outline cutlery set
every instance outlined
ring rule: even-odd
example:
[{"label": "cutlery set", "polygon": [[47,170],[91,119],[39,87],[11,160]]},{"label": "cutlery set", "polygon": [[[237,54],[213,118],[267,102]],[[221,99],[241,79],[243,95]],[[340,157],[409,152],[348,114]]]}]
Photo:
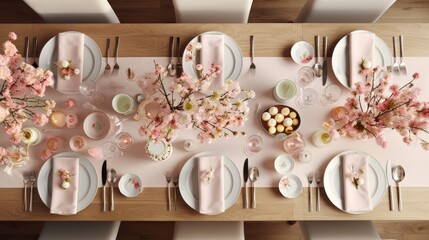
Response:
[{"label": "cutlery set", "polygon": [[[31,63],[33,67],[38,68],[38,64],[36,60],[37,56],[37,37],[33,37],[32,50],[33,63]],[[29,37],[25,37],[25,45],[24,49],[25,57],[25,62],[28,63],[29,63],[29,59],[30,43]]]},{"label": "cutlery set", "polygon": [[[113,67],[113,73],[117,73],[117,72],[120,68],[118,61],[119,55],[119,54],[120,37],[116,35],[115,39],[115,53],[114,60],[115,58],[115,63]],[[110,73],[110,71],[112,68],[109,63],[109,54],[111,42],[111,38],[107,38],[106,43],[106,60],[105,73]]]},{"label": "cutlery set", "polygon": [[259,176],[259,170],[257,167],[253,167],[249,169],[248,164],[248,160],[246,157],[246,159],[243,166],[243,175],[244,185],[245,191],[244,208],[249,208],[249,203],[248,199],[249,195],[247,185],[247,181],[249,180],[251,181],[252,195],[252,203],[251,208],[256,208],[256,190],[254,184],[258,178]]},{"label": "cutlery set", "polygon": [[403,35],[400,35],[399,38],[399,59],[398,61],[397,47],[397,43],[396,36],[393,36],[393,60],[392,71],[394,75],[407,75],[406,65],[404,59],[403,39]]},{"label": "cutlery set", "polygon": [[320,211],[320,187],[322,176],[321,172],[318,171],[314,173],[313,172],[309,172],[307,176],[308,184],[308,198],[309,196],[308,205],[308,211],[311,212],[313,211],[313,204],[312,187],[312,183],[315,181],[317,185],[316,190],[316,211]]},{"label": "cutlery set", "polygon": [[396,166],[392,168],[390,159],[389,158],[386,164],[386,177],[387,183],[389,190],[389,201],[390,211],[394,211],[395,209],[394,199],[393,195],[392,184],[392,179],[396,182],[397,186],[398,204],[398,210],[401,211],[403,210],[402,199],[401,189],[399,184],[405,177],[405,172],[404,168],[400,165]]},{"label": "cutlery set", "polygon": [[315,75],[318,78],[322,77],[322,85],[325,86],[327,82],[328,69],[327,54],[327,38],[325,35],[323,38],[323,61],[322,65],[320,65],[319,60],[320,53],[319,49],[320,36],[316,34],[315,39],[315,63],[313,67]]},{"label": "cutlery set", "polygon": [[[169,44],[170,62],[167,67],[168,73],[169,76],[174,77],[174,76],[178,78],[182,75],[183,69],[180,48],[180,41],[181,41],[180,37],[176,37],[176,45],[174,41],[175,36],[170,36]],[[175,57],[176,57],[176,62],[178,63],[173,62]]]},{"label": "cutlery set", "polygon": [[[177,207],[178,189],[178,178],[171,179],[173,178],[167,174],[165,177],[166,178],[167,186],[167,209],[168,211],[172,211],[173,210],[173,206],[174,204],[174,211],[177,211]],[[174,189],[173,190],[173,204],[171,202],[171,192],[170,183],[173,182]]]},{"label": "cutlery set", "polygon": [[102,167],[102,172],[101,170],[102,178],[103,192],[102,196],[103,212],[107,211],[106,192],[106,185],[107,181],[109,182],[110,186],[111,193],[110,194],[110,211],[114,211],[114,184],[116,183],[117,179],[117,175],[115,170],[113,169],[107,170],[107,160],[104,160]]},{"label": "cutlery set", "polygon": [[[33,196],[34,186],[36,179],[36,173],[33,171],[29,172],[24,172],[24,176],[23,180],[24,186],[24,198],[23,205],[24,211],[27,211],[32,212],[33,208]],[[28,200],[28,197],[28,187],[30,187],[30,196]]]}]

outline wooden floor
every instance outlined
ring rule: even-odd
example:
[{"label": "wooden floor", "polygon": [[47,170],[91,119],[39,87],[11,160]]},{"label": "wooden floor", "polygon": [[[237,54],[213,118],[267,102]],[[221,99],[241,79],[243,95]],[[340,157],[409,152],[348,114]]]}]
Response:
[{"label": "wooden floor", "polygon": [[[174,232],[174,222],[122,222],[117,239],[122,240],[171,240]],[[290,225],[286,222],[245,222],[245,240],[300,240],[300,230],[298,224]],[[382,222],[375,222],[378,232],[382,239],[397,240],[429,240],[429,222]],[[0,240],[36,240],[43,226],[43,222],[0,222]]]},{"label": "wooden floor", "polygon": [[[175,22],[174,10],[172,0],[108,0],[118,17],[122,23],[171,23]],[[250,13],[249,22],[254,23],[262,23],[266,22],[275,23],[284,23],[291,22],[295,19],[306,0],[253,0],[252,8]],[[394,4],[382,17],[378,22],[397,22],[422,23],[429,22],[429,1],[425,0],[397,0]],[[39,23],[44,21],[38,15],[21,0],[2,0],[0,3],[0,23]]]},{"label": "wooden floor", "polygon": [[[171,0],[108,0],[122,23],[170,23],[175,22],[173,5]],[[249,20],[252,23],[262,23],[267,22],[282,23],[293,22],[305,0],[254,0]],[[172,239],[174,228],[174,222],[122,222],[119,232],[118,240],[144,239],[165,240]],[[285,222],[245,222],[246,240],[275,240],[279,239],[300,240],[300,233],[298,224],[290,226]],[[394,22],[425,23],[429,22],[429,0],[399,0],[386,12],[379,22]],[[429,240],[429,222],[375,222],[380,236],[384,239],[411,240]],[[44,21],[21,0],[12,0],[8,1],[2,0],[0,4],[0,23],[40,23]],[[0,240],[24,240],[37,239],[44,222],[0,222]]]}]

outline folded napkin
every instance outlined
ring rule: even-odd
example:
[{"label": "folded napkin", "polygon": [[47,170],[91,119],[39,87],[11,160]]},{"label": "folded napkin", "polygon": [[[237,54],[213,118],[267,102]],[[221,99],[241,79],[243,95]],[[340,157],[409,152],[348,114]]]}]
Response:
[{"label": "folded napkin", "polygon": [[200,62],[203,66],[205,70],[208,70],[212,64],[219,65],[220,67],[220,71],[212,81],[212,83],[209,88],[210,90],[214,90],[218,89],[223,86],[224,82],[224,34],[204,34],[200,35],[200,39],[202,48],[200,52]]},{"label": "folded napkin", "polygon": [[[364,212],[371,211],[372,207],[369,181],[368,172],[368,155],[363,153],[351,153],[345,155],[342,157],[343,163],[343,194],[344,210],[348,212]],[[354,178],[360,178],[361,180],[360,185],[356,188],[354,182]]]},{"label": "folded napkin", "polygon": [[[78,185],[79,181],[79,158],[67,157],[53,157],[52,176],[52,191],[50,211],[52,214],[67,215],[76,214],[77,212]],[[69,188],[65,189],[62,186],[63,179],[58,174],[61,169],[68,170],[71,176],[72,174]]]},{"label": "folded napkin", "polygon": [[349,49],[348,53],[349,61],[349,70],[348,74],[349,78],[348,80],[349,87],[354,88],[355,83],[363,80],[363,76],[359,72],[361,69],[362,60],[365,59],[373,63],[374,57],[374,50],[375,46],[374,44],[375,38],[375,34],[370,32],[353,32],[348,35],[347,41],[348,39],[348,45]]},{"label": "folded napkin", "polygon": [[224,171],[223,156],[207,156],[198,158],[198,170],[199,192],[199,212],[203,214],[207,214],[211,215],[220,213],[225,211],[224,192]]},{"label": "folded napkin", "polygon": [[60,74],[60,68],[58,68],[57,79],[57,84],[56,89],[61,92],[71,94],[79,92],[79,86],[82,80],[83,68],[84,44],[84,34],[79,32],[63,32],[59,33],[57,37],[58,51],[57,62],[65,61],[71,61],[71,68],[77,68],[80,70],[80,74],[72,75],[69,80],[65,80]]}]

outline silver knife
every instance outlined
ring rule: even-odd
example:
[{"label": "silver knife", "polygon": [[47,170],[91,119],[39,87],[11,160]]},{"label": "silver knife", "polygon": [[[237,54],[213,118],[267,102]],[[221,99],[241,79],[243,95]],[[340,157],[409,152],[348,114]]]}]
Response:
[{"label": "silver knife", "polygon": [[179,78],[182,74],[183,70],[182,66],[182,62],[180,54],[180,37],[177,37],[176,42],[176,55],[177,59],[176,70],[176,77]]},{"label": "silver knife", "polygon": [[245,189],[245,195],[244,208],[248,208],[248,191],[247,187],[248,173],[248,160],[247,157],[244,163],[243,170],[244,187]]},{"label": "silver knife", "polygon": [[386,178],[389,190],[389,195],[390,207],[390,211],[394,211],[394,201],[392,189],[391,182],[392,178],[391,173],[392,172],[391,167],[391,161],[392,160],[388,159],[386,165]]},{"label": "silver knife", "polygon": [[328,70],[327,55],[327,37],[325,36],[324,35],[323,40],[324,57],[322,69],[323,70],[322,81],[323,86],[325,86],[327,81]]},{"label": "silver knife", "polygon": [[102,176],[103,192],[103,211],[107,211],[106,204],[106,190],[107,174],[107,160],[104,160],[102,167]]}]

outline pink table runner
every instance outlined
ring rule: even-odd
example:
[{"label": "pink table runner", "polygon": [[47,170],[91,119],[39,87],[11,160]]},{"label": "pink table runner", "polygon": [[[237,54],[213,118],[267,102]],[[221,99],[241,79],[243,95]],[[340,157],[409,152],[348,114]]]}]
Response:
[{"label": "pink table runner", "polygon": [[[343,138],[323,148],[317,147],[311,143],[311,135],[318,130],[323,129],[321,125],[328,115],[333,107],[344,103],[349,94],[348,89],[342,88],[343,92],[342,97],[337,104],[330,106],[317,105],[303,109],[296,108],[294,100],[287,104],[297,109],[302,119],[302,123],[299,130],[304,136],[307,143],[307,150],[312,154],[313,158],[309,163],[296,162],[295,167],[292,173],[300,177],[303,183],[307,183],[306,176],[309,171],[324,170],[329,161],[340,152],[351,150],[359,150],[367,152],[378,160],[383,167],[389,157],[392,161],[392,166],[400,164],[405,168],[407,175],[401,183],[402,187],[429,187],[429,181],[426,171],[429,167],[428,154],[417,145],[406,146],[399,135],[394,132],[387,130],[388,147],[384,149],[380,148],[372,139],[359,141]],[[261,104],[259,111],[275,104],[272,95],[272,89],[279,80],[287,78],[295,81],[300,66],[293,62],[291,58],[267,58],[259,57],[255,59],[258,65],[256,76],[252,77],[248,72],[251,58],[244,58],[242,73],[239,80],[243,89],[254,89],[257,95],[256,100],[250,103],[250,119],[245,124],[244,129],[250,134],[260,133],[264,142],[264,149],[254,157],[250,158],[249,166],[257,166],[260,170],[260,177],[256,183],[256,187],[276,187],[281,177],[274,169],[274,159],[279,155],[284,153],[281,141],[266,134],[260,126],[259,115],[255,116],[256,105]],[[231,137],[227,140],[217,141],[208,145],[200,145],[192,152],[184,151],[183,144],[184,139],[196,139],[194,131],[182,131],[179,137],[173,144],[173,154],[168,160],[161,162],[155,162],[149,159],[144,152],[146,140],[138,134],[137,130],[141,123],[131,120],[127,120],[123,129],[133,135],[135,139],[135,146],[118,158],[108,159],[108,166],[116,169],[119,177],[124,174],[133,172],[140,176],[144,187],[165,187],[165,172],[169,171],[171,175],[177,176],[185,162],[193,156],[203,151],[219,152],[230,158],[235,163],[241,174],[243,163],[246,157],[242,150],[245,144],[246,137]],[[132,81],[127,80],[126,71],[120,71],[117,76],[101,77],[98,82],[107,99],[101,108],[108,113],[113,113],[110,101],[117,92],[125,92],[133,95],[139,92],[137,77]],[[0,187],[5,188],[17,187],[22,188],[22,172],[30,170],[39,170],[44,162],[40,160],[40,154],[46,144],[43,140],[42,143],[29,149],[31,154],[29,163],[24,167],[14,170],[12,177],[0,171]],[[429,69],[424,65],[429,61],[429,57],[409,57],[405,59],[409,73],[419,72],[423,79],[415,81],[415,85],[422,89],[420,99],[429,99],[429,86],[425,80],[429,74]],[[153,60],[167,66],[169,58],[160,58],[147,57],[143,58],[120,58],[121,66],[129,67],[135,71],[136,77],[153,71]],[[42,127],[48,131],[42,133],[46,136],[61,134],[67,142],[74,135],[79,134],[84,135],[81,128],[84,117],[92,111],[79,107],[78,115],[80,123],[76,129],[51,129],[49,125]],[[58,109],[64,109],[64,101],[71,96],[61,94],[51,88],[46,94],[58,100]],[[84,155],[91,161],[98,173],[99,187],[101,187],[101,169],[102,161],[96,160],[85,153]],[[99,146],[106,141],[113,140],[113,136],[99,141],[90,140],[89,145],[94,146]],[[320,93],[324,89],[318,80],[309,85]],[[328,76],[328,83],[339,84],[334,75],[330,72]],[[74,95],[81,106],[88,100],[80,95]],[[395,77],[395,82],[400,83],[408,82],[409,77]],[[0,140],[1,146],[9,146],[12,144],[3,136]],[[66,151],[70,151],[67,146]]]}]

